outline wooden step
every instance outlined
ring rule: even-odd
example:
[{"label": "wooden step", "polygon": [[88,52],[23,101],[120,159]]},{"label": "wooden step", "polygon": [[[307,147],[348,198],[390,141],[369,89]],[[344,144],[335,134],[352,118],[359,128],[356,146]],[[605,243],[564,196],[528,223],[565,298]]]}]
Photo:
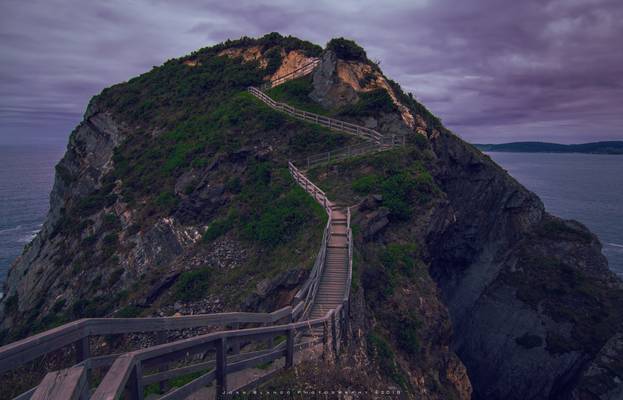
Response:
[{"label": "wooden step", "polygon": [[330,291],[319,293],[316,295],[316,299],[319,301],[329,300],[334,299],[343,299],[345,291],[343,290],[338,290],[336,291]]},{"label": "wooden step", "polygon": [[326,275],[326,279],[322,279],[320,283],[321,285],[322,286],[330,284],[338,284],[336,283],[342,284],[346,281],[347,277],[347,274],[334,274],[330,275]]},{"label": "wooden step", "polygon": [[340,287],[326,288],[320,289],[317,293],[316,295],[318,296],[320,294],[330,294],[339,293],[341,294],[345,292],[345,285],[340,285]]}]

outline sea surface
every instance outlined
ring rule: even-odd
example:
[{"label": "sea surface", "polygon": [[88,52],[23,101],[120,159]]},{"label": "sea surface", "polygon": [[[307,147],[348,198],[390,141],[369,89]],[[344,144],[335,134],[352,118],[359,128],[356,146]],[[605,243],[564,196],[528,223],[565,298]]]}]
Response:
[{"label": "sea surface", "polygon": [[603,253],[607,258],[611,269],[623,278],[623,155],[566,154],[546,153],[522,153],[488,152],[487,154],[522,184],[541,198],[548,212],[563,218],[576,220],[584,224],[599,237],[603,247]]},{"label": "sea surface", "polygon": [[[540,196],[549,212],[564,218],[576,219],[587,226],[600,237],[604,252],[612,269],[623,278],[623,156],[610,155],[511,153],[492,152],[488,155],[504,168],[521,183]],[[23,247],[33,238],[40,229],[49,206],[49,193],[53,185],[54,167],[62,156],[65,148],[64,144],[31,146],[0,146],[0,282],[4,282],[9,266],[22,251]]]},{"label": "sea surface", "polygon": [[54,173],[54,167],[64,153],[65,145],[60,144],[30,146],[22,145],[0,146],[0,283],[4,282],[9,267],[13,260],[21,253],[24,246],[32,240],[41,227],[49,207],[49,194],[52,188]]}]

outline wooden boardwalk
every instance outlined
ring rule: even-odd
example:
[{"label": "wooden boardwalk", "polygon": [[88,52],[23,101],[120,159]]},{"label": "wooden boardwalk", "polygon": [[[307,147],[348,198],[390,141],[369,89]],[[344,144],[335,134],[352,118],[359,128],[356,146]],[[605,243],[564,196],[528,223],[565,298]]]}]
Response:
[{"label": "wooden boardwalk", "polygon": [[309,317],[311,319],[322,317],[330,310],[334,309],[343,302],[345,293],[348,276],[348,264],[347,215],[343,210],[337,209],[332,209],[331,214],[330,235],[327,248],[325,262],[323,271],[318,288]]},{"label": "wooden boardwalk", "polygon": [[[349,296],[352,277],[353,241],[350,223],[350,208],[337,206],[290,161],[289,170],[295,181],[325,209],[329,217],[320,249],[309,277],[295,296],[291,305],[270,313],[228,313],[156,318],[103,318],[78,320],[5,346],[0,347],[0,373],[34,362],[46,354],[73,346],[76,350],[77,365],[63,370],[49,372],[40,384],[15,398],[20,400],[35,399],[61,400],[68,398],[112,400],[128,395],[131,399],[142,400],[145,386],[203,371],[202,375],[181,387],[169,391],[158,399],[183,399],[195,394],[193,398],[207,398],[231,390],[244,390],[255,387],[283,368],[288,368],[305,359],[313,358],[330,350],[338,356],[348,328],[350,307]],[[326,126],[330,129],[359,136],[367,142],[363,145],[353,146],[306,159],[306,167],[354,156],[388,149],[405,143],[404,138],[386,137],[371,129],[296,109],[288,105],[276,102],[258,88],[248,88],[252,94],[274,109],[304,120]],[[222,330],[124,353],[91,357],[91,338],[140,332],[153,333],[218,325]],[[271,80],[262,89],[270,88],[313,72],[320,62],[316,59],[291,73]],[[92,369],[106,372],[101,381],[91,392],[88,380]],[[257,368],[271,362],[266,374]],[[285,341],[275,346],[273,341],[284,337]]]}]

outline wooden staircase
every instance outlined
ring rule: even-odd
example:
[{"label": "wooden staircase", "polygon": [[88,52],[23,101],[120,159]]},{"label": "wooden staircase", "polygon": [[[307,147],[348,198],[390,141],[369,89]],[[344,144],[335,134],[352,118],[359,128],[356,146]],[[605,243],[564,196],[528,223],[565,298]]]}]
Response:
[{"label": "wooden staircase", "polygon": [[338,305],[343,303],[346,289],[348,274],[348,260],[347,217],[345,212],[341,209],[333,209],[331,217],[330,234],[323,271],[314,302],[309,317],[311,319],[323,317],[330,310],[335,309]]}]

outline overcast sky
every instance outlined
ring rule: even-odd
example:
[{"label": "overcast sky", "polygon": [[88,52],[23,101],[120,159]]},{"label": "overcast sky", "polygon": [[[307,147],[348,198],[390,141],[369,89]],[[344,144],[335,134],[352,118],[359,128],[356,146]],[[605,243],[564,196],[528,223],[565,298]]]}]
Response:
[{"label": "overcast sky", "polygon": [[298,1],[120,0],[98,1],[76,0],[2,0],[0,7],[0,143],[65,142],[73,127],[79,122],[90,97],[111,85],[128,79],[172,58],[181,56],[196,49],[241,36],[259,36],[272,31],[289,34],[323,45],[332,37],[345,36],[363,45],[371,59],[380,60],[384,73],[410,91],[456,133],[471,142],[501,142],[521,140],[543,140],[567,143],[623,139],[623,0],[511,0],[421,0],[399,1]]}]

